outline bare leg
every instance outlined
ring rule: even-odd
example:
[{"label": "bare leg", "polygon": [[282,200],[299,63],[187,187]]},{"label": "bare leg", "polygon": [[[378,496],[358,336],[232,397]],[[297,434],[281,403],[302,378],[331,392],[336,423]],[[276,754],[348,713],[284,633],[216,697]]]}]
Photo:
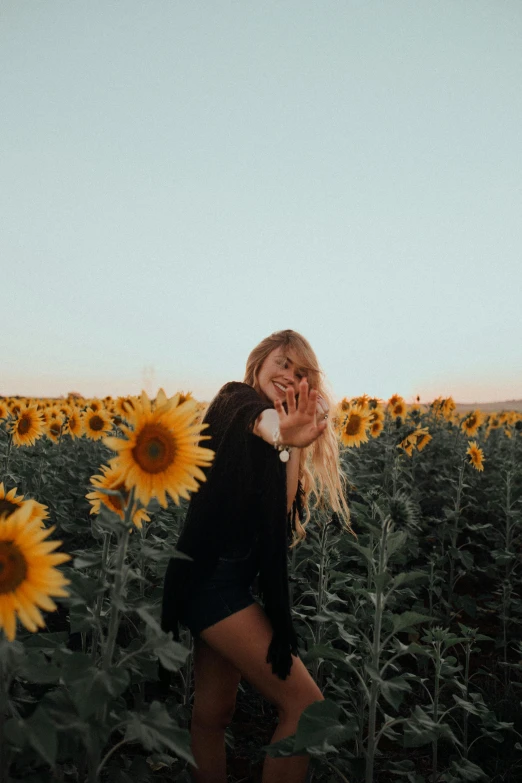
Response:
[{"label": "bare leg", "polygon": [[227,726],[231,721],[234,713],[237,690],[241,677],[240,673],[233,665],[205,643],[201,638],[194,638],[194,674],[195,684],[194,703],[191,724],[191,747],[198,769],[191,767],[191,774],[195,783],[227,783],[226,766],[225,731]]},{"label": "bare leg", "polygon": [[[309,766],[310,758],[308,754],[287,758],[273,758],[267,755],[264,762],[263,770],[262,783],[305,783]],[[299,716],[295,717],[289,715],[285,717],[280,713],[280,717],[278,725],[272,739],[272,744],[295,733],[296,732]]]},{"label": "bare leg", "polygon": [[199,769],[191,768],[191,772],[194,783],[227,783],[225,737],[225,728],[219,728],[199,723],[196,718],[191,721],[191,749]]},{"label": "bare leg", "polygon": [[[272,673],[271,664],[266,664],[266,655],[273,631],[266,614],[259,604],[256,603],[235,613],[201,632],[206,643],[236,667],[244,678],[269,701],[278,707],[279,723],[273,737],[273,742],[295,733],[300,716],[309,704],[325,699],[299,656],[292,656],[292,668],[286,680],[282,680]],[[262,783],[305,783],[310,759],[309,754],[288,758],[271,758],[267,756],[264,763]]]}]

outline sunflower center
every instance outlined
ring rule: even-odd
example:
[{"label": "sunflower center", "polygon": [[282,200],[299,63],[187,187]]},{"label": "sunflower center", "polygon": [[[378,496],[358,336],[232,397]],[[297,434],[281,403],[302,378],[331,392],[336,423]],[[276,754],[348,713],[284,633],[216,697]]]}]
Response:
[{"label": "sunflower center", "polygon": [[359,433],[362,429],[361,420],[360,416],[356,414],[352,414],[346,423],[345,429],[346,435],[355,435]]},{"label": "sunflower center", "polygon": [[50,427],[50,430],[53,435],[58,435],[60,432],[61,428],[61,424],[58,422],[53,422]]},{"label": "sunflower center", "polygon": [[27,572],[27,563],[20,549],[11,541],[0,541],[0,595],[7,593],[14,592],[17,588],[25,579]]},{"label": "sunflower center", "polygon": [[[122,500],[117,496],[105,496],[110,504],[115,510],[119,512],[123,510]],[[116,491],[122,491],[125,495],[127,501],[129,493],[125,488],[124,482],[122,482],[117,485],[110,488]]]},{"label": "sunflower center", "polygon": [[31,418],[28,414],[24,414],[18,423],[18,433],[22,435],[27,433],[31,426]]},{"label": "sunflower center", "polygon": [[137,437],[136,444],[132,450],[132,454],[135,461],[144,472],[154,474],[167,470],[174,460],[177,452],[176,443],[175,439],[172,433],[164,427],[155,423],[145,425]]},{"label": "sunflower center", "polygon": [[0,499],[0,517],[4,512],[8,516],[20,507],[16,504],[15,504],[4,498]]},{"label": "sunflower center", "polygon": [[104,426],[104,422],[102,418],[98,415],[93,415],[95,416],[92,416],[89,422],[91,429],[95,431],[102,431]]}]

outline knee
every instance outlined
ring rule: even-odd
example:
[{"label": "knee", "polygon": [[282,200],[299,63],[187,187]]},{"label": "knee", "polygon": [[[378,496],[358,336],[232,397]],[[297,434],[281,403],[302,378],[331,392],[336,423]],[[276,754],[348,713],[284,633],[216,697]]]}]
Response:
[{"label": "knee", "polygon": [[304,695],[304,694],[299,698],[295,698],[288,702],[278,706],[279,716],[282,717],[289,717],[298,718],[307,707],[318,701],[324,701],[324,696],[318,687]]},{"label": "knee", "polygon": [[224,730],[231,723],[235,710],[235,701],[230,703],[209,705],[202,706],[195,703],[192,712],[191,724],[201,729],[208,730]]}]

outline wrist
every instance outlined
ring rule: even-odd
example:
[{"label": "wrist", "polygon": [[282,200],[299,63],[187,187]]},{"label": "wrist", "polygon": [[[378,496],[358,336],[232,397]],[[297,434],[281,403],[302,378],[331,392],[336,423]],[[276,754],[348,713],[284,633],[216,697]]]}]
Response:
[{"label": "wrist", "polygon": [[283,443],[281,436],[279,424],[274,428],[273,435],[273,445],[276,450],[279,451],[279,456],[282,462],[287,462],[290,458],[291,454],[296,447]]}]

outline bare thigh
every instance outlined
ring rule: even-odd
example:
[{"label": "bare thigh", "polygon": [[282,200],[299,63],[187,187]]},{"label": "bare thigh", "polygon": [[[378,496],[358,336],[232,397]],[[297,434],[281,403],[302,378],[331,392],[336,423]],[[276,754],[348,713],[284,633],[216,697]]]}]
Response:
[{"label": "bare thigh", "polygon": [[238,685],[241,679],[241,673],[235,666],[210,646],[201,638],[194,638],[194,679],[195,683],[194,696],[193,716],[198,720],[214,725],[227,725],[231,722],[235,709]]},{"label": "bare thigh", "polygon": [[272,626],[265,612],[257,602],[200,632],[202,639],[240,672],[242,676],[270,702],[283,712],[288,713],[300,712],[313,702],[324,699],[323,695],[302,661],[298,656],[292,655],[292,666],[289,674],[284,681],[272,672],[272,665],[266,662],[267,651],[273,634]]}]

